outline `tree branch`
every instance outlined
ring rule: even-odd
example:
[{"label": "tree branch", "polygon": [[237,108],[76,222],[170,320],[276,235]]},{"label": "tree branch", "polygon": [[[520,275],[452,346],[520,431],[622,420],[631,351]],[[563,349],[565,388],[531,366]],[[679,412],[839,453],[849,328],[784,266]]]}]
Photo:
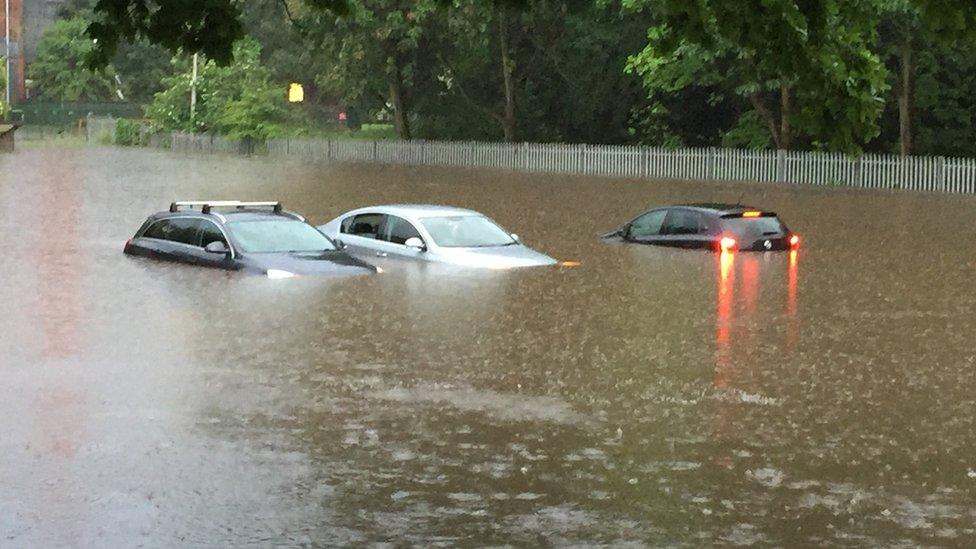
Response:
[{"label": "tree branch", "polygon": [[502,124],[503,117],[489,108],[485,107],[471,98],[465,91],[463,87],[460,83],[460,80],[456,78],[456,73],[450,65],[439,53],[437,58],[444,67],[446,67],[454,77],[451,81],[452,85],[452,89],[456,89],[464,100],[472,106],[497,122]]}]

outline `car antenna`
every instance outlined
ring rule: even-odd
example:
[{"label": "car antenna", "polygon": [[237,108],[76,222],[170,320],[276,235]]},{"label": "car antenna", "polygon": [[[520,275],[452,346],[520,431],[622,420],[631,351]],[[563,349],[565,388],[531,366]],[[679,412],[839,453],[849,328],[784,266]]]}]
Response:
[{"label": "car antenna", "polygon": [[737,206],[741,206],[742,204],[742,199],[744,195],[745,191],[746,190],[743,190],[737,199],[736,204]]}]

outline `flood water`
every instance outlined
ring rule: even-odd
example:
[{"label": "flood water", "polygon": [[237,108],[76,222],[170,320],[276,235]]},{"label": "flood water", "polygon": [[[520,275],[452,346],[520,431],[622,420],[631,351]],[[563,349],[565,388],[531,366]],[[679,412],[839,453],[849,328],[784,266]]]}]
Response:
[{"label": "flood water", "polygon": [[[797,187],[659,182],[424,168],[310,165],[255,158],[179,155],[161,151],[41,147],[0,158],[0,546],[313,546],[373,543],[559,545],[971,545],[976,530],[976,315],[976,198]],[[393,264],[383,274],[356,278],[275,280],[123,256],[122,246],[146,217],[177,199],[278,199],[320,224],[355,206],[402,202],[442,203],[481,210],[544,253],[582,265],[498,272],[446,272]],[[739,200],[777,212],[805,241],[799,254],[718,254],[601,242],[597,237],[654,204]]]}]

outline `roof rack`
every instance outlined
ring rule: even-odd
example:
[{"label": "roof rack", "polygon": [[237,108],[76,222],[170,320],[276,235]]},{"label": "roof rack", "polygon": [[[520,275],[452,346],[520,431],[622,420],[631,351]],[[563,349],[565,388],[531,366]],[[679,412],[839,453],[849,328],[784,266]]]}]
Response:
[{"label": "roof rack", "polygon": [[200,207],[202,213],[208,213],[215,208],[251,209],[264,208],[272,208],[275,213],[281,213],[283,210],[281,203],[277,201],[251,202],[234,201],[176,201],[171,203],[169,210],[171,212],[178,212],[180,208],[191,209],[195,207]]}]

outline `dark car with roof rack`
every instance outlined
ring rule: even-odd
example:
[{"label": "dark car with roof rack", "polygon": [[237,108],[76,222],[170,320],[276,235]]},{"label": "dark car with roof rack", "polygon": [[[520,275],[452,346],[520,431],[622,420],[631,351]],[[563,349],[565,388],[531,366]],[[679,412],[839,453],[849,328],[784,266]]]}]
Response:
[{"label": "dark car with roof rack", "polygon": [[197,201],[172,202],[169,210],[151,215],[124,247],[125,254],[216,268],[264,274],[271,278],[287,278],[297,275],[353,275],[379,272],[378,268],[349,255],[300,215],[284,209],[279,202]]},{"label": "dark car with roof rack", "polygon": [[801,237],[794,233],[772,212],[736,204],[721,204],[707,203],[669,206],[654,208],[643,213],[617,230],[603,236],[607,239],[615,239],[633,243],[722,251],[774,251],[798,249]]}]

